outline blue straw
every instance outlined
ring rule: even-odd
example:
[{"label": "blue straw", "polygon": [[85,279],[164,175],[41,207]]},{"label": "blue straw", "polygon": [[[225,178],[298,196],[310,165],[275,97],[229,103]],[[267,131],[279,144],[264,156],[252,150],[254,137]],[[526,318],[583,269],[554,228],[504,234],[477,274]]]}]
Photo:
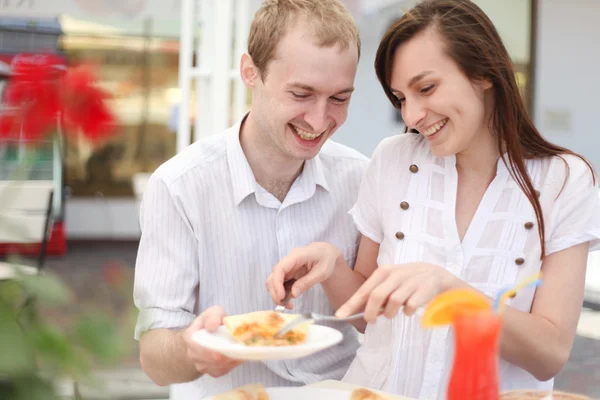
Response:
[{"label": "blue straw", "polygon": [[[493,309],[497,312],[499,311],[500,302],[502,298],[507,292],[515,290],[513,285],[512,287],[508,287],[499,291],[494,299]],[[533,286],[533,287],[537,287],[541,285],[542,283],[542,279],[538,279],[538,280],[533,281],[528,284],[522,288],[522,289]]]}]

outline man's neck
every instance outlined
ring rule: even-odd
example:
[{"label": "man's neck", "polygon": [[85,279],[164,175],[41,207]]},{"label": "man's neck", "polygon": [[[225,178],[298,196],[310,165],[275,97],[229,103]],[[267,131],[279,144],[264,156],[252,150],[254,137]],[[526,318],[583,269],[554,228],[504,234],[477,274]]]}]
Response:
[{"label": "man's neck", "polygon": [[284,199],[295,180],[301,172],[304,164],[303,160],[297,160],[284,156],[276,147],[271,145],[265,141],[260,133],[251,113],[243,123],[240,132],[240,140],[241,146],[256,180],[260,185],[281,201]]}]

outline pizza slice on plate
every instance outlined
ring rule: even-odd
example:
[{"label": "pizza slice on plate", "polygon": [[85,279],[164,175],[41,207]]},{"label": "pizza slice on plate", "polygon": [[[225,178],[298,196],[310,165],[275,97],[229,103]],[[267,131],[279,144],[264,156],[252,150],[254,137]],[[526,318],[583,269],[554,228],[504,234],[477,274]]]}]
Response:
[{"label": "pizza slice on plate", "polygon": [[310,321],[306,323],[302,324],[288,332],[282,338],[275,338],[275,335],[284,324],[299,316],[294,314],[287,314],[270,311],[260,311],[251,313],[229,316],[224,318],[224,324],[234,339],[248,346],[285,346],[296,345],[305,343],[308,332]]},{"label": "pizza slice on plate", "polygon": [[369,389],[365,388],[357,388],[352,391],[351,396],[351,400],[389,400],[391,397],[381,394],[375,392]]},{"label": "pizza slice on plate", "polygon": [[213,398],[215,400],[269,400],[269,396],[263,384],[249,384],[218,395]]}]

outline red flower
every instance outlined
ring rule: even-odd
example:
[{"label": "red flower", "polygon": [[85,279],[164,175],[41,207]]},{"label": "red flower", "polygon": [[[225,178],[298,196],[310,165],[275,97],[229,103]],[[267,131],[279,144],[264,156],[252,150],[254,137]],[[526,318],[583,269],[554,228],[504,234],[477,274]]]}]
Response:
[{"label": "red flower", "polygon": [[13,74],[5,90],[3,111],[0,115],[0,138],[15,138],[32,142],[37,142],[57,129],[58,116],[62,117],[67,133],[75,135],[80,133],[88,140],[95,143],[111,134],[115,119],[105,103],[108,95],[95,86],[95,78],[89,69],[77,68],[65,73],[65,68],[60,58],[53,55],[19,55],[13,61]]},{"label": "red flower", "polygon": [[18,55],[13,61],[13,74],[6,88],[4,99],[4,109],[0,119],[0,136],[7,138],[20,138],[24,140],[36,142],[55,127],[60,110],[61,112],[60,98],[56,78],[63,74],[64,70],[59,67],[61,59],[52,55]]},{"label": "red flower", "polygon": [[93,74],[89,68],[80,67],[70,71],[63,79],[61,85],[63,90],[62,95],[64,106],[64,119],[66,131],[75,131],[80,130],[86,139],[92,142],[97,142],[113,132],[114,117],[106,105],[104,100],[110,96],[103,91],[94,86],[95,79]]}]

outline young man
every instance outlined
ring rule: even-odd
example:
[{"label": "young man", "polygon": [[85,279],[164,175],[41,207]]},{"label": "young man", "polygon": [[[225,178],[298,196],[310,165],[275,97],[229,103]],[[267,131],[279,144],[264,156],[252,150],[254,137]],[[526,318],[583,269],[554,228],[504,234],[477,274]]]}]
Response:
[{"label": "young man", "polygon": [[[355,355],[358,344],[355,331],[347,324],[336,325],[346,338],[339,345],[310,357],[289,361],[243,364],[207,350],[190,340],[191,334],[203,328],[213,331],[221,324],[224,315],[271,309],[275,306],[265,288],[265,282],[275,264],[294,248],[318,241],[334,243],[342,249],[349,264],[354,264],[359,235],[348,212],[355,200],[367,159],[354,150],[328,140],[345,121],[360,53],[360,40],[355,22],[339,0],[265,0],[251,23],[248,51],[241,59],[240,72],[243,80],[252,93],[251,109],[244,119],[228,130],[193,144],[160,167],[151,177],[143,199],[141,214],[142,235],[136,265],[134,296],[140,314],[135,336],[140,340],[141,364],[146,373],[159,385],[175,384],[172,393],[175,399],[197,399],[252,382],[260,382],[270,386],[300,385],[326,379],[340,379]],[[322,289],[314,287],[295,303],[295,310],[334,313]]]}]

